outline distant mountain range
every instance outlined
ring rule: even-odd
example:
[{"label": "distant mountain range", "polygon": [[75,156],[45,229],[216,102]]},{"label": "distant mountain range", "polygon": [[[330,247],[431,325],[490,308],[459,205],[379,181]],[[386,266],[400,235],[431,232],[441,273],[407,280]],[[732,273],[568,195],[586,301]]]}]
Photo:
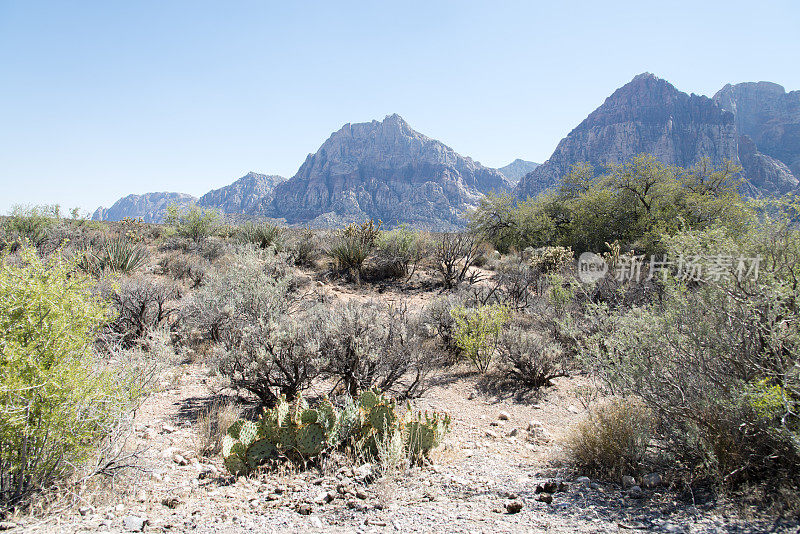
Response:
[{"label": "distant mountain range", "polygon": [[746,193],[756,196],[800,192],[800,91],[786,92],[782,86],[768,82],[728,84],[711,98],[681,92],[666,81],[646,72],[617,90],[560,142],[549,159],[541,165],[519,159],[499,169],[491,169],[412,129],[399,115],[389,115],[382,121],[346,125],[332,134],[290,179],[251,172],[231,184],[197,198],[182,193],[152,193],[126,196],[107,209],[97,208],[93,220],[119,220],[125,217],[141,217],[148,222],[162,221],[168,205],[209,207],[239,218],[272,218],[295,224],[332,227],[369,218],[382,219],[386,228],[404,223],[433,230],[448,230],[464,227],[464,215],[486,194],[512,192],[521,199],[555,188],[574,163],[587,162],[599,169],[608,164],[623,162],[640,153],[651,153],[664,163],[687,167],[706,157],[716,166],[729,160],[742,166]]},{"label": "distant mountain range", "polygon": [[516,159],[508,165],[498,168],[498,169],[506,178],[511,183],[515,184],[524,176],[537,168],[540,164],[538,163],[527,161],[520,159]]},{"label": "distant mountain range", "polygon": [[780,86],[765,82],[727,85],[712,98],[683,93],[666,81],[646,72],[639,75],[615,92],[562,140],[550,158],[521,179],[515,191],[520,198],[534,196],[559,184],[561,179],[575,163],[586,162],[601,168],[610,163],[621,163],[640,153],[651,153],[664,163],[688,167],[705,157],[715,166],[727,160],[742,165],[746,182],[745,192],[755,196],[786,193],[797,189],[800,172],[800,91],[788,93]]}]

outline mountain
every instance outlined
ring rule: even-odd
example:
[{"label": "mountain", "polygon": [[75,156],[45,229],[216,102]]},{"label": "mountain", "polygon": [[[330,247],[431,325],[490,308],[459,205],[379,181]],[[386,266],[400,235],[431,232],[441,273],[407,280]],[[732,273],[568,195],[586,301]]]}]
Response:
[{"label": "mountain", "polygon": [[286,180],[283,176],[267,175],[250,172],[249,173],[227,186],[206,193],[198,200],[197,205],[201,207],[217,209],[226,214],[245,214],[251,212],[263,200],[271,195],[276,185]]},{"label": "mountain", "polygon": [[733,113],[739,138],[739,156],[748,180],[757,185],[762,179],[767,187],[775,187],[779,192],[787,192],[797,188],[800,177],[800,91],[786,92],[784,88],[777,84],[765,81],[725,85],[712,99],[722,108]]},{"label": "mountain", "polygon": [[599,168],[610,163],[621,163],[640,153],[651,153],[664,163],[684,167],[688,167],[707,156],[713,165],[720,165],[726,160],[738,161],[737,132],[733,113],[724,110],[708,97],[683,93],[666,81],[646,72],[637,76],[630,82],[617,90],[560,142],[551,157],[544,163],[521,179],[516,191],[519,197],[534,196],[556,185],[575,163],[587,162]]},{"label": "mountain", "polygon": [[387,228],[406,223],[430,229],[445,230],[463,227],[465,212],[477,204],[483,195],[492,191],[501,192],[509,190],[511,185],[499,171],[485,167],[467,157],[463,157],[442,143],[415,132],[399,115],[393,114],[380,121],[345,125],[326,140],[316,153],[308,156],[294,177],[276,186],[273,196],[262,202],[257,211],[262,216],[285,219],[289,224],[301,223],[319,226],[335,226],[368,218],[381,219]]},{"label": "mountain", "polygon": [[148,223],[155,223],[162,222],[166,214],[166,208],[171,204],[175,204],[181,207],[187,207],[193,205],[198,199],[188,194],[169,192],[157,192],[138,195],[132,194],[118,200],[109,208],[100,207],[93,213],[92,220],[103,221],[119,221],[125,218],[141,218]]},{"label": "mountain", "polygon": [[540,164],[538,163],[527,161],[520,159],[515,159],[513,162],[503,167],[496,169],[501,172],[510,183],[515,184],[524,176],[537,168]]}]

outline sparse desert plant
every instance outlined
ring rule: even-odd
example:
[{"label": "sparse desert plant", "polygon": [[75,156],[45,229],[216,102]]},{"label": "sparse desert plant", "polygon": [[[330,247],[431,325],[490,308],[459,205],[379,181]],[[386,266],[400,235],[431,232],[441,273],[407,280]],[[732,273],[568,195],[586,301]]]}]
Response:
[{"label": "sparse desert plant", "polygon": [[364,389],[375,387],[383,391],[391,391],[402,397],[410,397],[420,394],[425,384],[425,379],[432,366],[435,354],[421,344],[416,326],[404,307],[351,301],[328,308],[316,308],[318,323],[322,325],[320,332],[319,349],[325,358],[325,373],[340,382],[352,397]]},{"label": "sparse desert plant", "polygon": [[20,263],[13,265],[4,257],[0,266],[0,344],[2,351],[0,411],[0,505],[4,508],[18,503],[31,493],[40,489],[57,479],[63,479],[95,454],[99,443],[111,430],[138,390],[127,385],[115,371],[101,365],[92,348],[95,332],[108,318],[107,306],[97,296],[86,277],[75,273],[74,265],[60,257],[52,257],[46,261],[39,258],[32,248],[22,248]]},{"label": "sparse desert plant", "polygon": [[591,409],[585,419],[576,424],[566,442],[567,453],[572,462],[584,473],[607,480],[618,480],[625,475],[635,475],[641,471],[651,436],[653,425],[652,415],[640,400],[633,398],[614,398]]},{"label": "sparse desert plant", "polygon": [[104,241],[97,251],[88,247],[76,255],[77,265],[82,271],[97,277],[105,273],[112,272],[127,274],[134,272],[142,268],[149,260],[149,255],[145,247],[134,243],[125,238],[117,238]]},{"label": "sparse desert plant", "polygon": [[293,399],[310,386],[312,381],[320,374],[322,366],[322,355],[319,350],[319,325],[303,315],[297,318],[273,315],[259,318],[253,323],[239,328],[224,328],[221,333],[221,342],[217,357],[220,374],[229,379],[232,386],[240,390],[245,390],[256,396],[264,406],[273,406],[281,395]]},{"label": "sparse desert plant", "polygon": [[425,255],[428,249],[428,241],[425,235],[406,226],[402,225],[390,231],[381,233],[377,240],[376,247],[376,260],[377,267],[385,276],[395,278],[410,278],[414,273],[419,263]]},{"label": "sparse desert plant", "polygon": [[570,365],[560,346],[545,339],[538,333],[527,331],[518,327],[512,327],[501,333],[497,344],[498,358],[500,371],[504,378],[534,389],[549,386],[554,378],[568,376]]},{"label": "sparse desert plant", "polygon": [[118,343],[125,347],[129,347],[165,323],[170,314],[178,311],[175,302],[179,296],[174,285],[143,276],[124,279],[118,283],[106,281],[102,284],[102,290],[111,304],[114,316],[105,329],[106,344]]},{"label": "sparse desert plant", "polygon": [[475,365],[479,372],[483,373],[487,371],[497,350],[498,341],[503,328],[511,319],[511,312],[506,306],[492,304],[471,308],[457,307],[450,310],[455,324],[454,342],[461,350],[465,357]]},{"label": "sparse desert plant", "polygon": [[363,264],[372,252],[379,234],[381,223],[370,219],[361,224],[352,224],[338,232],[330,249],[329,254],[333,259],[337,269],[346,272],[355,282],[360,282]]},{"label": "sparse desert plant", "polygon": [[425,335],[432,338],[436,338],[447,351],[454,354],[458,352],[458,347],[455,341],[455,321],[451,312],[455,308],[466,306],[465,298],[459,294],[447,294],[437,298],[425,306],[420,314],[419,321]]},{"label": "sparse desert plant", "polygon": [[445,233],[440,235],[434,246],[434,257],[436,269],[440,274],[445,288],[452,288],[467,279],[476,259],[480,255],[482,242],[476,234],[468,233]]},{"label": "sparse desert plant", "polygon": [[210,406],[199,414],[195,423],[195,439],[194,443],[196,452],[201,456],[211,456],[220,453],[222,449],[222,441],[228,430],[240,417],[240,409],[235,403],[228,401],[214,401]]},{"label": "sparse desert plant", "polygon": [[259,223],[248,222],[237,229],[237,236],[243,242],[253,244],[262,249],[264,249],[274,246],[281,249],[282,227],[265,222]]},{"label": "sparse desert plant", "polygon": [[191,288],[195,289],[201,286],[205,278],[211,267],[210,262],[202,256],[186,253],[176,251],[163,257],[159,262],[163,274],[171,276],[175,280],[187,280]]},{"label": "sparse desert plant", "polygon": [[304,228],[291,238],[287,247],[287,251],[296,266],[312,266],[319,254],[318,246],[314,232],[309,228]]}]

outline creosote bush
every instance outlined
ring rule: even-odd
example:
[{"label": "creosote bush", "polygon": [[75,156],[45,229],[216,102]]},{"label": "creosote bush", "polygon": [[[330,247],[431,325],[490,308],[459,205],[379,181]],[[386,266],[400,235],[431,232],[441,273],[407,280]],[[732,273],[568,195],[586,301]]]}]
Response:
[{"label": "creosote bush", "polygon": [[173,228],[176,234],[182,237],[188,238],[197,243],[214,234],[219,224],[220,215],[214,210],[205,210],[196,206],[183,210],[174,204],[167,207],[167,214],[165,219],[165,223]]},{"label": "creosote bush", "polygon": [[74,265],[57,255],[42,261],[32,248],[23,248],[19,263],[12,265],[5,256],[0,259],[0,345],[0,477],[0,506],[5,507],[16,503],[55,480],[64,478],[94,454],[100,441],[109,433],[138,390],[130,387],[115,372],[103,367],[93,353],[94,333],[109,318],[107,305],[97,297],[86,277],[76,273]]},{"label": "creosote bush", "polygon": [[550,385],[553,378],[568,376],[570,367],[570,363],[560,346],[539,334],[517,327],[511,327],[500,334],[497,346],[499,368],[503,377],[529,388],[536,389]]},{"label": "creosote bush", "polygon": [[426,236],[420,232],[413,230],[406,225],[402,225],[390,231],[381,233],[376,244],[376,256],[375,261],[378,269],[384,276],[392,278],[411,278],[420,262],[428,251],[428,241]]},{"label": "creosote bush", "polygon": [[455,343],[461,350],[464,356],[475,365],[479,372],[483,373],[487,371],[495,354],[503,327],[511,321],[511,312],[506,306],[492,304],[472,308],[456,307],[450,312],[454,321],[454,337]]}]

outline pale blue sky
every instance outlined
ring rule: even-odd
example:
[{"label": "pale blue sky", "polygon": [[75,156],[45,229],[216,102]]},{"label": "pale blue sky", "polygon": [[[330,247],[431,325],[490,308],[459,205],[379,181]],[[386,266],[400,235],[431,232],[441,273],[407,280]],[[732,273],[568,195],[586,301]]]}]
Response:
[{"label": "pale blue sky", "polygon": [[0,0],[0,213],[17,203],[54,203],[91,210],[127,194],[169,190],[198,194],[229,183],[251,170],[291,177],[305,158],[344,123],[368,121],[398,112],[416,129],[489,166],[502,166],[517,157],[541,162],[549,157],[557,142],[618,87],[640,72],[651,71],[684,91],[712,95],[727,82],[770,80],[800,90],[800,1],[686,1],[436,2],[377,2],[115,1],[67,1]]}]

